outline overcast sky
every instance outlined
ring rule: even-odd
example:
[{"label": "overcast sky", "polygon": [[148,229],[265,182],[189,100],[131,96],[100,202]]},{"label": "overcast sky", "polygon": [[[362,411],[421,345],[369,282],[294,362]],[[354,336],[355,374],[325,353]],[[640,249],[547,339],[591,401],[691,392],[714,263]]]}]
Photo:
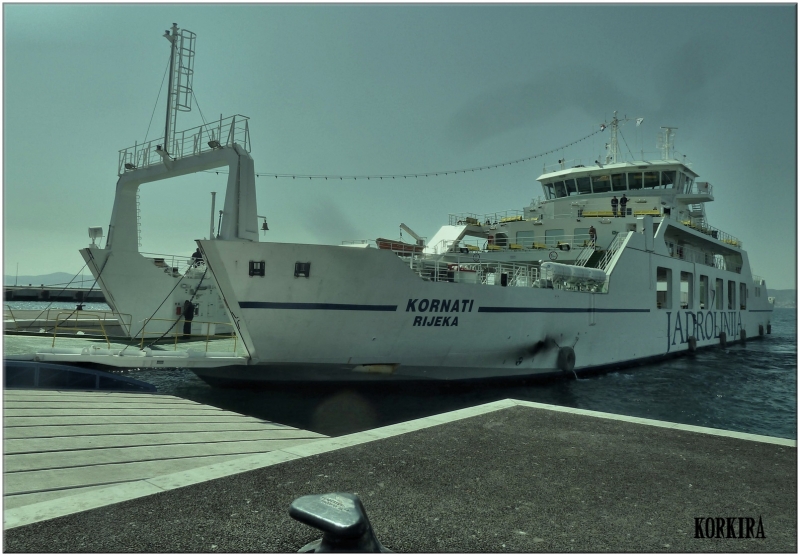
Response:
[{"label": "overcast sky", "polygon": [[[3,215],[5,274],[33,275],[59,271],[77,273],[84,264],[77,250],[89,244],[88,226],[108,227],[113,201],[119,150],[163,134],[165,95],[158,97],[170,49],[162,34],[173,22],[197,34],[194,92],[206,121],[239,113],[249,117],[255,170],[266,173],[350,175],[415,173],[474,167],[523,158],[558,147],[593,132],[614,113],[645,119],[641,127],[624,126],[622,150],[655,152],[659,126],[677,126],[676,148],[714,188],[715,201],[707,206],[708,223],[743,240],[754,270],[773,288],[793,288],[796,282],[797,70],[796,6],[790,5],[100,5],[3,4]],[[561,152],[494,170],[438,177],[397,180],[328,181],[257,178],[258,214],[268,216],[270,241],[337,244],[343,240],[397,238],[401,221],[430,239],[451,213],[520,209],[543,192],[535,177],[561,157],[593,162],[603,151],[608,131]],[[142,252],[190,255],[195,239],[208,236],[211,190],[224,195],[225,177],[207,173],[141,187]],[[178,130],[202,124],[197,104],[191,113],[179,116]]]}]

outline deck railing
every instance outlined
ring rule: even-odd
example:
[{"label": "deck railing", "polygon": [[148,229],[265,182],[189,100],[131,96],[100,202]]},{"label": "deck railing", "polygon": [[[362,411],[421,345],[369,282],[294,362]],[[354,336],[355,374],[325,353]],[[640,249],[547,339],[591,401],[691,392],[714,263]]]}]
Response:
[{"label": "deck railing", "polygon": [[96,314],[92,312],[80,311],[67,312],[62,310],[57,316],[53,332],[53,339],[51,347],[55,346],[58,333],[66,331],[73,331],[77,333],[83,334],[83,330],[87,330],[87,324],[96,322],[99,327],[102,336],[106,342],[108,348],[110,348],[110,342],[104,326],[105,319],[102,314]]},{"label": "deck railing", "polygon": [[507,210],[481,214],[467,212],[448,215],[448,221],[449,225],[490,225],[518,221],[522,221],[524,217],[524,212],[520,210]]},{"label": "deck railing", "polygon": [[119,151],[118,176],[130,171],[162,163],[165,156],[175,160],[213,150],[222,147],[238,144],[250,153],[249,125],[247,116],[236,115],[176,133],[172,144],[165,147],[163,137],[151,140]]},{"label": "deck railing", "polygon": [[706,225],[698,225],[689,220],[683,220],[679,222],[688,227],[712,237],[733,247],[741,248],[743,244],[739,239],[715,227]]},{"label": "deck railing", "polygon": [[[183,333],[184,318],[181,317],[176,320],[171,319],[155,318],[145,319],[141,332],[140,350],[144,348],[144,344],[148,334],[152,337],[156,337],[156,342],[162,339],[172,342],[175,350],[177,350],[178,339],[190,340],[193,338],[205,338],[205,351],[208,352],[209,341],[221,339],[233,339],[233,345],[232,352],[236,353],[237,342],[238,338],[234,331],[224,334],[216,334],[216,325],[229,326],[230,322],[219,322],[196,320],[190,321],[194,325],[198,325],[206,332],[194,333]],[[146,332],[147,325],[152,322],[157,322],[172,323],[172,327],[166,332]]]}]

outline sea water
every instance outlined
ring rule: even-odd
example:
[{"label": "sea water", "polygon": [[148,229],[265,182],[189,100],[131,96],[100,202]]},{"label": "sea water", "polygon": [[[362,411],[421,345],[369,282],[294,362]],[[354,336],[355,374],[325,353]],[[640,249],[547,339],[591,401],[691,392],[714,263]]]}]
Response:
[{"label": "sea water", "polygon": [[410,388],[399,383],[359,386],[340,386],[328,384],[306,384],[237,389],[211,388],[188,370],[130,371],[130,376],[156,385],[159,392],[185,398],[240,413],[330,435],[345,434],[508,398],[756,434],[797,439],[797,333],[795,309],[775,309],[772,322],[772,333],[761,339],[700,350],[696,353],[646,365],[576,379],[570,376],[555,380],[501,385],[435,385]]},{"label": "sea water", "polygon": [[[646,365],[585,377],[570,376],[555,380],[499,385],[430,385],[422,389],[397,383],[361,386],[339,386],[328,384],[305,384],[239,389],[211,388],[187,369],[131,370],[124,374],[155,385],[161,393],[177,396],[240,413],[330,435],[344,434],[509,398],[742,432],[797,439],[797,330],[795,309],[775,309],[772,321],[772,333],[761,339],[700,350],[696,353]],[[5,304],[15,309],[74,308],[74,303],[12,302]],[[88,303],[83,306],[88,310],[108,310],[107,305]]]}]

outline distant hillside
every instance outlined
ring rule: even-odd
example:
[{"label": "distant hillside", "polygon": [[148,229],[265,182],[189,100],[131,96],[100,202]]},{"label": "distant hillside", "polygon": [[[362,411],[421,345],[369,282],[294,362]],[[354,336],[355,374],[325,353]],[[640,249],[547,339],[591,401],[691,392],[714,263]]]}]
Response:
[{"label": "distant hillside", "polygon": [[[11,286],[15,285],[25,286],[29,285],[38,286],[43,285],[47,286],[52,285],[66,285],[72,280],[72,286],[79,286],[81,281],[81,276],[75,277],[73,274],[59,272],[43,275],[21,275],[17,277],[13,275],[4,275],[4,286]],[[88,288],[94,280],[90,272],[86,272],[84,275],[84,283]]]},{"label": "distant hillside", "polygon": [[769,295],[775,297],[775,308],[796,308],[797,294],[797,289],[790,289],[778,290],[768,289]]}]

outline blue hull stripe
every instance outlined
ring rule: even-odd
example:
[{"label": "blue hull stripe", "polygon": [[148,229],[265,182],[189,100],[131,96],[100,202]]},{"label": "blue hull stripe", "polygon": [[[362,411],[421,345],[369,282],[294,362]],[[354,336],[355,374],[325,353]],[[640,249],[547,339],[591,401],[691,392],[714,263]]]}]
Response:
[{"label": "blue hull stripe", "polygon": [[772,308],[767,310],[748,310],[748,312],[754,312],[752,313],[763,312],[773,312]]},{"label": "blue hull stripe", "polygon": [[332,310],[355,311],[397,311],[397,305],[374,305],[352,304],[316,303],[298,303],[276,302],[238,302],[241,309],[269,309]]},{"label": "blue hull stripe", "polygon": [[650,312],[650,309],[617,309],[563,308],[542,308],[520,307],[479,307],[477,312],[504,313],[588,313],[592,312],[597,313],[639,313]]}]

